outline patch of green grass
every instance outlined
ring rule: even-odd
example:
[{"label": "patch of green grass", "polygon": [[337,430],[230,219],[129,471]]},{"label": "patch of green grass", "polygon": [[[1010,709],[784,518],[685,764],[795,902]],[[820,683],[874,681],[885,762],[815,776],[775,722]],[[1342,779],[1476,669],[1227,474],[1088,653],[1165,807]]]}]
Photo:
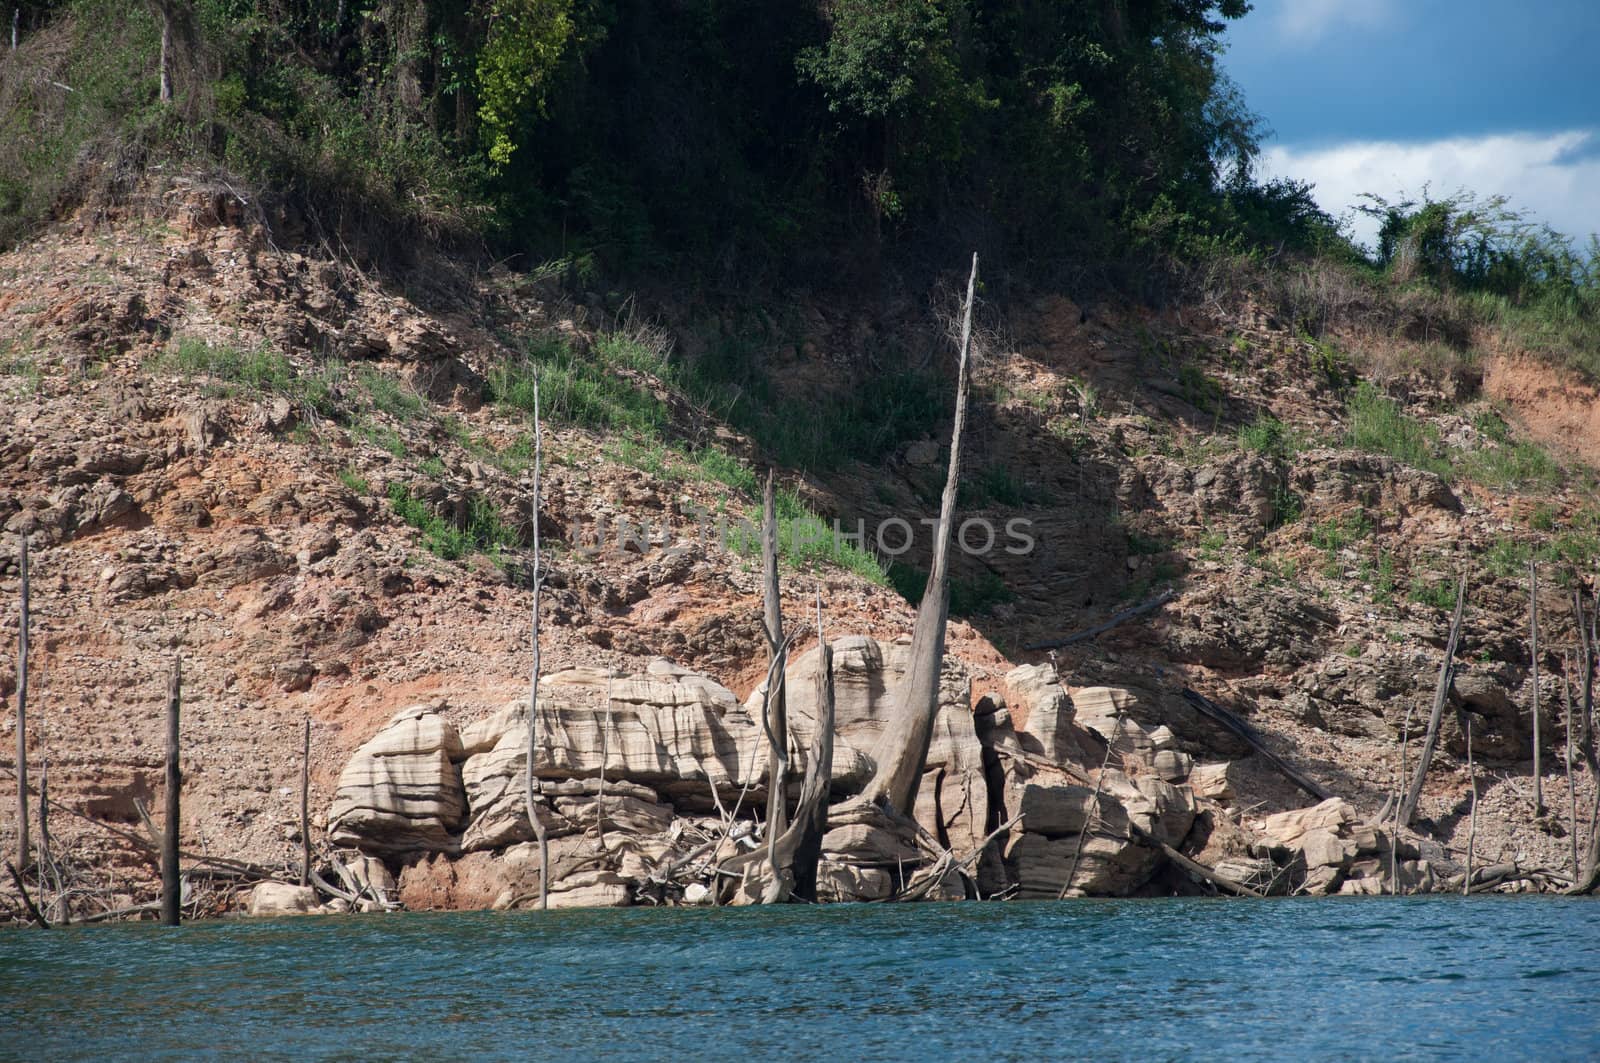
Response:
[{"label": "patch of green grass", "polygon": [[1441,455],[1439,436],[1435,428],[1406,414],[1398,403],[1364,380],[1351,396],[1348,407],[1349,426],[1348,443],[1359,450],[1387,455],[1414,467],[1426,470],[1448,479],[1452,470],[1449,462]]},{"label": "patch of green grass", "polygon": [[279,394],[294,400],[304,408],[326,416],[334,413],[337,382],[343,371],[342,364],[332,363],[310,373],[299,373],[287,357],[265,345],[247,349],[229,345],[213,345],[202,339],[190,336],[179,338],[152,362],[156,369],[192,378],[205,378],[213,395],[231,396],[238,393]]},{"label": "patch of green grass", "polygon": [[516,534],[503,523],[496,508],[484,499],[475,497],[469,500],[466,520],[459,524],[444,518],[423,500],[413,495],[405,484],[393,483],[389,490],[389,499],[396,515],[408,524],[422,532],[424,547],[444,560],[457,560],[474,551],[496,552],[517,542]]},{"label": "patch of green grass", "polygon": [[1250,424],[1239,428],[1238,440],[1241,447],[1280,461],[1288,461],[1300,448],[1299,440],[1289,428],[1276,418],[1268,414],[1261,414]]},{"label": "patch of green grass", "polygon": [[1407,596],[1410,601],[1441,610],[1454,610],[1457,588],[1451,580],[1431,580],[1424,578],[1417,578],[1410,583]]},{"label": "patch of green grass", "polygon": [[39,389],[43,378],[41,369],[33,357],[21,349],[21,345],[12,340],[8,339],[0,342],[0,376],[13,377],[20,382],[21,390],[26,394],[34,394]]},{"label": "patch of green grass", "polygon": [[1502,537],[1496,540],[1484,554],[1484,564],[1494,575],[1502,577],[1514,577],[1525,574],[1529,562],[1534,556],[1534,550],[1531,544],[1506,537]]},{"label": "patch of green grass", "polygon": [[527,346],[522,360],[497,366],[488,371],[486,397],[491,401],[530,413],[534,410],[535,380],[538,384],[541,415],[547,422],[654,438],[669,419],[666,404],[648,389],[645,383],[620,371],[640,372],[648,362],[642,347],[614,339],[596,344],[587,354],[578,354],[564,338],[545,336]]},{"label": "patch of green grass", "polygon": [[447,474],[447,469],[442,459],[436,455],[431,455],[420,464],[419,471],[433,479],[443,479]]},{"label": "patch of green grass", "polygon": [[1376,560],[1364,562],[1360,571],[1362,580],[1372,585],[1373,601],[1377,604],[1389,604],[1393,599],[1397,584],[1396,567],[1392,553],[1380,549],[1376,555]]},{"label": "patch of green grass", "polygon": [[699,478],[719,483],[749,496],[756,496],[762,489],[756,473],[740,460],[717,447],[704,447],[694,455],[693,461]]},{"label": "patch of green grass", "polygon": [[404,457],[408,451],[404,441],[397,431],[387,426],[365,421],[361,421],[351,426],[350,431],[352,437],[378,447],[396,457]]},{"label": "patch of green grass", "polygon": [[1544,531],[1549,531],[1554,528],[1558,511],[1556,507],[1549,503],[1539,503],[1534,508],[1529,519],[1530,526],[1535,530]]},{"label": "patch of green grass", "polygon": [[1486,438],[1498,443],[1504,443],[1509,441],[1509,426],[1497,411],[1491,409],[1481,410],[1474,415],[1473,422],[1474,428]]},{"label": "patch of green grass", "polygon": [[1000,464],[991,464],[977,471],[975,475],[964,476],[958,486],[958,503],[965,508],[980,508],[991,505],[1017,507],[1038,503],[1040,493],[1020,478],[1009,468]]},{"label": "patch of green grass", "polygon": [[1506,442],[1494,447],[1474,451],[1462,457],[1458,467],[1468,477],[1489,486],[1505,488],[1554,488],[1560,485],[1562,476],[1560,468],[1547,452],[1536,444],[1525,442]]},{"label": "patch of green grass", "polygon": [[408,385],[392,375],[370,368],[363,368],[358,375],[359,382],[367,394],[374,408],[402,422],[414,419],[424,409],[424,400]]},{"label": "patch of green grass", "polygon": [[368,480],[352,467],[347,467],[340,470],[337,476],[339,480],[344,486],[355,494],[364,496],[370,494],[371,488]]},{"label": "patch of green grass", "polygon": [[1367,537],[1373,531],[1373,523],[1365,512],[1359,510],[1340,517],[1319,522],[1311,529],[1310,538],[1312,544],[1329,555],[1335,555],[1347,547]]},{"label": "patch of green grass", "polygon": [[1272,508],[1270,528],[1276,528],[1291,523],[1299,519],[1304,507],[1304,499],[1287,484],[1278,484],[1273,487],[1270,497]]}]

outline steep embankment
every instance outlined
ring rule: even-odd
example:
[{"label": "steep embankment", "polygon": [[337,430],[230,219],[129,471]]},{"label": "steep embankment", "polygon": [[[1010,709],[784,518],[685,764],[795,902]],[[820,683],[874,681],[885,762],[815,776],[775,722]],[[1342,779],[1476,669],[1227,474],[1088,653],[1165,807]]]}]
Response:
[{"label": "steep embankment", "polygon": [[[30,759],[58,802],[134,837],[160,786],[162,690],[173,653],[185,656],[185,845],[270,866],[297,860],[300,721],[312,719],[312,807],[325,811],[349,756],[402,706],[433,702],[457,726],[485,718],[524,688],[527,663],[527,359],[544,365],[550,428],[543,532],[555,550],[546,617],[545,669],[602,668],[637,676],[666,656],[747,697],[765,670],[757,585],[750,559],[707,536],[593,552],[585,539],[599,524],[689,528],[750,510],[763,444],[711,419],[658,369],[673,337],[689,353],[730,337],[690,319],[651,329],[546,282],[493,273],[430,292],[396,292],[331,260],[282,251],[227,187],[178,180],[113,214],[86,215],[0,258],[5,417],[0,429],[4,596],[15,601],[18,535],[30,535],[35,557]],[[1247,715],[1272,746],[1367,815],[1395,786],[1398,732],[1412,709],[1414,737],[1435,683],[1454,572],[1468,569],[1473,587],[1455,693],[1473,716],[1479,769],[1478,861],[1567,866],[1562,817],[1531,824],[1525,562],[1535,556],[1592,569],[1600,523],[1580,432],[1597,417],[1593,396],[1511,356],[1355,389],[1365,339],[1299,337],[1247,302],[1227,313],[1172,315],[1079,306],[1049,294],[1006,311],[1008,342],[993,347],[980,375],[966,511],[1031,522],[1032,552],[964,558],[949,653],[964,662],[973,696],[1009,692],[1019,733],[1032,703],[1003,679],[1014,665],[1044,659],[1020,647],[1085,627],[1170,585],[1177,596],[1162,610],[1060,653],[1067,688],[1110,687],[1146,735],[1198,762],[1233,761],[1184,848],[1213,860],[1243,855],[1264,815],[1308,803],[1284,779],[1180,696],[1188,685]],[[942,462],[936,431],[812,477],[789,472],[791,522],[812,511],[868,526],[932,513]],[[829,630],[893,639],[909,632],[911,609],[862,552],[825,546],[793,560],[786,611],[807,616],[820,587]],[[874,386],[860,359],[862,320],[801,307],[764,344],[780,406],[820,382]],[[61,811],[51,825],[84,911],[147,893],[153,880],[138,843]],[[1545,803],[1566,808],[1560,691],[1571,606],[1553,563],[1545,585]],[[1438,842],[1464,848],[1468,786],[1453,714],[1421,807]],[[935,352],[939,344],[907,310],[903,347]],[[13,841],[14,780],[5,774],[2,846]],[[1521,442],[1524,423],[1534,438],[1576,444],[1575,456]],[[1352,876],[1353,847],[1325,883]],[[15,689],[11,664],[0,665],[0,695]]]}]

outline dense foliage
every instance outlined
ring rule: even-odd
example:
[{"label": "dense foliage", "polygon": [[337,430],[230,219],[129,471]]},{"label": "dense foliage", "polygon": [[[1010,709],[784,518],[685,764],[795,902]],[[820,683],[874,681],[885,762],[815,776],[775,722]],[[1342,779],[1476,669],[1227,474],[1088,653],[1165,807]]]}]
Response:
[{"label": "dense foliage", "polygon": [[[735,278],[843,240],[907,246],[936,233],[1030,257],[1071,247],[1109,249],[1200,227],[1210,234],[1256,221],[1263,199],[1246,179],[1256,125],[1216,67],[1222,21],[1245,14],[1245,0],[501,0],[471,5],[440,0],[165,0],[131,5],[113,0],[61,0],[27,5],[23,36],[39,53],[11,61],[3,104],[8,132],[29,130],[62,172],[91,145],[138,143],[146,150],[183,149],[221,162],[245,178],[297,193],[329,213],[383,211],[435,230],[483,230],[510,248],[542,255],[575,248],[627,266],[665,257],[701,263]],[[14,225],[52,197],[10,157],[1,164],[0,210]],[[161,20],[173,25],[174,103],[155,106]],[[20,76],[41,66],[71,93]]]}]

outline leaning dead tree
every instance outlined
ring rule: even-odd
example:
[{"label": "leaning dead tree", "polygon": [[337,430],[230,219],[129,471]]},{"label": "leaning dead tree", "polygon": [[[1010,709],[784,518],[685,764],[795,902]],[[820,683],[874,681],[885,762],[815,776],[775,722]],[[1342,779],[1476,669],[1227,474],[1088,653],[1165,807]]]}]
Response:
[{"label": "leaning dead tree", "polygon": [[[769,469],[764,488],[762,527],[764,625],[769,651],[769,662],[776,677],[776,686],[768,691],[764,724],[769,743],[767,782],[768,794],[765,831],[771,848],[787,826],[785,793],[788,764],[788,738],[785,682],[786,660],[779,660],[784,655],[779,577],[774,475]],[[770,854],[772,872],[776,878],[778,870],[777,858],[774,852]]]},{"label": "leaning dead tree", "polygon": [[542,435],[540,412],[539,381],[535,375],[533,394],[534,440],[534,456],[532,468],[532,536],[533,558],[531,629],[532,661],[530,675],[525,766],[525,795],[527,816],[539,846],[540,856],[539,906],[542,911],[548,908],[549,854],[547,830],[538,813],[539,786],[535,773],[536,748],[538,735],[538,690],[541,665],[540,650],[540,602],[543,576],[540,538]]},{"label": "leaning dead tree", "polygon": [[18,841],[16,865],[19,869],[27,869],[31,860],[29,828],[28,784],[26,750],[29,632],[29,564],[28,539],[25,534],[21,540],[20,565],[20,622],[18,652],[16,732],[17,818],[18,828]]},{"label": "leaning dead tree", "polygon": [[962,438],[967,408],[972,325],[978,258],[974,253],[960,328],[958,379],[951,444],[939,520],[935,531],[930,571],[913,630],[909,661],[890,715],[874,751],[876,770],[862,794],[862,799],[910,815],[931,741],[932,729],[938,706],[939,680],[943,659],[949,604],[948,553],[959,483]]},{"label": "leaning dead tree", "polygon": [[165,823],[161,838],[161,873],[162,877],[161,922],[167,926],[179,926],[182,897],[179,858],[181,772],[179,761],[179,721],[182,677],[181,658],[175,657],[167,693],[165,777]]},{"label": "leaning dead tree", "polygon": [[1413,820],[1436,744],[1444,709],[1448,701],[1455,670],[1455,659],[1461,631],[1467,586],[1467,579],[1464,573],[1459,579],[1456,605],[1439,674],[1434,700],[1417,767],[1398,811],[1398,827],[1408,827]]}]

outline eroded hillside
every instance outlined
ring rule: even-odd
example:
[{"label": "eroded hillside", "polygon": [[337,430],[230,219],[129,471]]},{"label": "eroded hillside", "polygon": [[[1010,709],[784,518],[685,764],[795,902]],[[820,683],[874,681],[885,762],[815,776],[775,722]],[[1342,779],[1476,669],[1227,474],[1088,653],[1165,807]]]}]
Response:
[{"label": "eroded hillside", "polygon": [[[766,670],[753,542],[738,527],[758,501],[758,472],[775,460],[783,490],[786,613],[808,616],[820,591],[827,630],[893,640],[909,635],[925,542],[894,558],[875,548],[875,528],[936,513],[949,350],[920,296],[886,314],[780,305],[746,332],[732,313],[703,319],[666,300],[658,309],[540,277],[493,271],[405,291],[327,257],[283,251],[252,206],[224,184],[176,179],[113,210],[88,211],[0,258],[0,488],[5,642],[15,640],[19,537],[29,535],[34,561],[29,755],[36,781],[47,761],[54,836],[90,910],[144,898],[153,886],[138,806],[159,796],[164,682],[175,653],[185,659],[185,845],[268,867],[297,862],[301,720],[312,720],[312,803],[321,818],[349,756],[405,705],[432,704],[457,725],[483,720],[525,690],[528,667],[531,379],[540,373],[547,421],[542,535],[553,556],[544,604],[545,668],[642,675],[664,657],[748,697]],[[1597,393],[1544,363],[1470,339],[1455,346],[1388,333],[1301,333],[1248,294],[1165,314],[1044,294],[1003,307],[979,371],[962,515],[1026,523],[1033,549],[961,558],[949,652],[966,666],[972,699],[1009,692],[1014,725],[1028,724],[1011,669],[1048,658],[1025,647],[1073,633],[1170,589],[1170,603],[1058,654],[1066,690],[1113,687],[1133,720],[1195,763],[1230,764],[1184,849],[1216,859],[1244,855],[1263,817],[1311,802],[1181,694],[1189,686],[1250,719],[1273,748],[1367,816],[1396,788],[1399,731],[1410,714],[1414,748],[1436,680],[1458,571],[1471,586],[1454,696],[1473,716],[1480,796],[1476,860],[1568,867],[1562,690],[1572,643],[1572,576],[1600,562],[1600,511],[1592,471]],[[1421,810],[1439,865],[1461,860],[1470,785],[1450,712]],[[1543,561],[1542,721],[1545,821],[1532,822],[1527,562]],[[730,349],[762,368],[759,380],[725,371]],[[862,547],[832,535],[833,520],[868,531]],[[0,695],[15,692],[14,663],[0,664]],[[0,803],[14,807],[14,775],[0,777]],[[900,355],[872,360],[886,333]],[[1579,808],[1594,792],[1580,770]]]}]

